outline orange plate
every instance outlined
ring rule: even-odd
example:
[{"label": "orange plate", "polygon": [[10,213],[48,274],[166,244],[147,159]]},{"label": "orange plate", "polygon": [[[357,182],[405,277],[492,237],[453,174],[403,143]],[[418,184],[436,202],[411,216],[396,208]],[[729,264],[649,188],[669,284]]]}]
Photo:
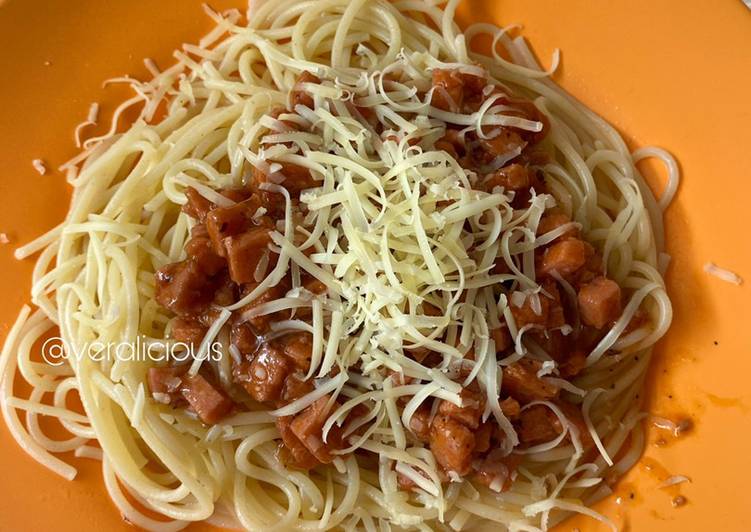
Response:
[{"label": "orange plate", "polygon": [[[648,392],[650,412],[663,415],[690,414],[696,425],[692,433],[661,448],[654,443],[665,434],[651,429],[646,457],[619,485],[614,496],[597,507],[631,530],[748,530],[751,526],[747,492],[751,455],[748,451],[750,395],[746,377],[751,373],[751,317],[748,285],[735,287],[703,273],[702,266],[710,260],[751,278],[751,242],[747,229],[751,183],[748,179],[748,156],[751,143],[751,44],[751,15],[740,0],[684,1],[620,0],[607,2],[536,0],[468,0],[461,13],[464,19],[524,24],[524,33],[546,65],[555,47],[562,48],[564,61],[555,79],[624,132],[633,146],[657,144],[668,148],[679,158],[684,174],[677,200],[667,213],[669,251],[673,259],[667,283],[675,306],[675,322],[667,338],[659,347]],[[103,79],[123,74],[146,75],[141,59],[148,56],[165,66],[173,49],[196,38],[211,26],[196,0],[80,0],[76,1],[8,0],[0,8],[0,152],[2,162],[0,232],[8,233],[13,243],[0,248],[0,287],[4,296],[0,317],[3,335],[22,303],[27,302],[32,261],[16,262],[11,249],[59,222],[66,212],[68,190],[59,171],[41,177],[32,168],[31,159],[42,158],[53,169],[76,153],[71,131],[86,116],[90,102],[99,101],[106,113],[127,93],[121,88],[101,88]],[[106,496],[97,465],[80,459],[78,480],[66,482],[36,464],[17,447],[5,429],[0,429],[0,530],[64,530],[128,528]],[[674,493],[658,486],[670,474],[687,474],[693,482],[679,486],[689,503],[675,510],[670,504]],[[585,518],[565,522],[559,529],[600,530]],[[661,184],[659,168],[646,168],[652,185]],[[234,2],[224,0],[213,5],[220,9]]]}]

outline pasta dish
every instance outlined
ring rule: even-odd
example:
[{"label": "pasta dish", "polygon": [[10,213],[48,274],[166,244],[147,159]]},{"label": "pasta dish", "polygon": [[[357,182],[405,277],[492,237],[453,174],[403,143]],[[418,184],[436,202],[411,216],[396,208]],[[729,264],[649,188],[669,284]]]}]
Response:
[{"label": "pasta dish", "polygon": [[[126,519],[147,530],[177,530],[196,520],[251,530],[465,530],[490,523],[507,530],[547,530],[574,511],[613,524],[591,508],[638,459],[645,443],[640,394],[652,347],[671,325],[671,304],[665,290],[662,215],[677,187],[678,173],[671,155],[656,147],[631,152],[617,131],[550,80],[559,56],[546,71],[515,32],[481,22],[461,30],[454,20],[458,0],[281,0],[251,3],[248,13],[207,11],[217,26],[197,44],[175,52],[176,63],[143,82],[127,77],[111,81],[130,84],[135,94],[116,110],[109,133],[83,142],[82,153],[63,167],[74,194],[64,223],[16,252],[19,259],[38,254],[31,294],[35,309],[24,307],[7,338],[2,357],[2,409],[7,424],[21,446],[36,460],[70,480],[77,472],[59,453],[101,460],[108,493]],[[668,167],[668,185],[657,201],[635,165],[654,156]],[[56,365],[38,361],[34,348],[58,328],[63,356]],[[56,418],[70,437],[52,440],[39,425],[41,416]],[[121,118],[132,107],[140,113],[132,125]]]}]

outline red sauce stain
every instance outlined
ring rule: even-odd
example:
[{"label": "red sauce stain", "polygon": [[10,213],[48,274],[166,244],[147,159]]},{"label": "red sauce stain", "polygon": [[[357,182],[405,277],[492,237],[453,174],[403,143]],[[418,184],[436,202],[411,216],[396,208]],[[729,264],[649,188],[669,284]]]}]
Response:
[{"label": "red sauce stain", "polygon": [[712,405],[724,408],[738,408],[745,412],[749,412],[749,408],[740,398],[724,397],[718,396],[709,392],[705,392],[707,398]]}]

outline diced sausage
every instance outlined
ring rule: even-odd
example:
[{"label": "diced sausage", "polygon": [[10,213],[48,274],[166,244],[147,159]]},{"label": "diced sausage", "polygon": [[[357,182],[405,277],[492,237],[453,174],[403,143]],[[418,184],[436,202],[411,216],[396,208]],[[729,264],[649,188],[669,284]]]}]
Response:
[{"label": "diced sausage", "polygon": [[157,270],[156,275],[156,300],[162,306],[178,315],[197,314],[205,310],[212,301],[216,287],[216,281],[205,274],[193,260],[189,259],[184,261],[169,264]]},{"label": "diced sausage", "polygon": [[259,350],[248,368],[248,373],[236,372],[235,380],[242,384],[254,400],[261,402],[274,401],[280,399],[285,379],[291,370],[291,363],[280,350],[266,342]]},{"label": "diced sausage", "polygon": [[320,84],[321,80],[313,74],[307,71],[303,71],[298,77],[291,93],[291,100],[293,110],[296,105],[303,105],[312,109],[314,106],[313,98],[306,92],[302,86],[303,83],[307,83]]},{"label": "diced sausage", "polygon": [[233,281],[238,284],[251,283],[255,281],[255,272],[264,252],[271,241],[270,232],[268,229],[260,228],[248,230],[241,234],[225,238],[224,242],[226,249],[230,275]]},{"label": "diced sausage", "polygon": [[568,277],[575,273],[585,266],[590,258],[594,253],[592,246],[583,240],[572,238],[556,242],[546,249],[542,258],[540,270],[540,275],[545,276],[549,275],[553,272],[556,272],[563,277]]},{"label": "diced sausage", "polygon": [[255,352],[258,346],[258,339],[257,337],[248,323],[240,323],[232,326],[230,333],[230,340],[231,344],[235,345],[240,353],[244,355],[249,355]]},{"label": "diced sausage", "polygon": [[[321,182],[316,180],[308,168],[287,162],[280,162],[281,168],[279,172],[283,178],[280,185],[287,189],[291,196],[296,196],[303,190],[319,186]],[[264,200],[264,205],[274,217],[284,214],[285,202],[284,197],[279,194],[263,191],[262,196]],[[255,167],[253,177],[256,186],[264,183],[270,182],[269,177],[266,173]]]},{"label": "diced sausage", "polygon": [[291,374],[287,377],[284,383],[281,399],[284,404],[291,402],[313,391],[314,387],[313,383],[309,380],[304,380],[302,375]]},{"label": "diced sausage", "polygon": [[227,266],[224,259],[215,252],[212,246],[204,224],[196,224],[191,231],[191,238],[186,242],[185,249],[187,255],[196,265],[200,270],[208,276],[214,276]]},{"label": "diced sausage", "polygon": [[559,391],[557,387],[537,377],[537,372],[541,368],[541,364],[536,361],[526,359],[523,359],[503,368],[502,390],[506,393],[523,404],[537,400],[548,400],[557,396]]},{"label": "diced sausage", "polygon": [[543,405],[535,405],[522,411],[519,419],[517,431],[521,442],[527,444],[532,444],[550,441],[560,434],[561,430],[560,422],[555,414],[547,407]]},{"label": "diced sausage", "polygon": [[518,418],[520,414],[521,407],[518,401],[511,397],[509,397],[499,402],[503,414],[510,420],[514,420]]},{"label": "diced sausage", "polygon": [[192,187],[188,187],[185,191],[187,202],[183,205],[182,210],[187,214],[200,222],[204,221],[207,214],[214,206],[214,204],[202,196],[197,190]]},{"label": "diced sausage", "polygon": [[[548,295],[542,292],[528,295],[521,306],[518,306],[512,302],[510,309],[518,330],[529,324],[538,325],[543,327],[552,328],[560,327],[565,323],[565,319],[558,289],[556,283],[551,280],[545,279],[542,284],[542,288]],[[539,307],[536,308],[535,298],[539,303]]]},{"label": "diced sausage", "polygon": [[491,441],[496,428],[495,422],[489,422],[482,423],[475,432],[475,447],[474,452],[482,454],[488,451],[491,446]]},{"label": "diced sausage", "polygon": [[531,183],[528,168],[520,164],[515,163],[504,167],[491,174],[486,176],[482,184],[484,189],[490,192],[496,187],[503,187],[504,191],[518,191],[530,188]]},{"label": "diced sausage", "polygon": [[477,482],[499,492],[506,491],[512,486],[514,473],[521,460],[521,456],[513,454],[504,457],[500,449],[495,449],[488,454],[478,466],[474,477]]},{"label": "diced sausage", "polygon": [[[552,212],[545,215],[541,218],[537,228],[537,235],[543,235],[552,231],[563,225],[570,223],[571,219],[565,214],[556,212]],[[579,234],[579,230],[575,227],[571,227],[553,241],[555,242],[562,239],[571,238],[578,238]]]},{"label": "diced sausage", "polygon": [[296,415],[291,424],[291,429],[294,434],[316,458],[320,463],[331,463],[335,457],[331,452],[341,447],[341,429],[335,424],[328,433],[327,442],[323,442],[322,429],[330,411],[326,408],[330,397],[324,396],[303,410],[300,414]]},{"label": "diced sausage", "polygon": [[283,339],[285,355],[289,358],[297,369],[304,372],[309,371],[312,353],[312,348],[313,338],[311,334],[306,332],[300,332],[287,335]]},{"label": "diced sausage", "polygon": [[463,101],[463,84],[459,72],[455,70],[439,69],[432,70],[432,82],[433,90],[431,100],[431,106],[447,111],[458,112],[461,108]]},{"label": "diced sausage", "polygon": [[182,384],[182,375],[187,371],[186,367],[177,366],[175,367],[152,367],[147,370],[147,383],[152,394],[160,394],[171,395],[179,392]]},{"label": "diced sausage", "polygon": [[621,289],[617,283],[604,277],[598,277],[581,287],[578,294],[578,302],[580,314],[584,323],[599,329],[616,320],[621,315]]},{"label": "diced sausage", "polygon": [[[283,281],[278,284],[268,289],[262,293],[251,302],[241,308],[240,311],[241,315],[245,315],[253,309],[263,304],[283,297],[289,288],[287,281]],[[272,322],[287,318],[289,311],[284,312],[247,317],[247,321],[257,332],[262,333],[268,331],[269,327]],[[252,291],[257,285],[257,283],[248,283],[243,288],[243,297]]]},{"label": "diced sausage", "polygon": [[[476,148],[472,150],[472,157],[479,163],[484,165],[493,163],[498,156],[506,157],[515,152],[521,153],[521,151],[526,145],[526,143],[519,134],[510,128],[499,126],[493,133],[494,137],[483,139],[478,137]],[[519,174],[516,174],[516,182],[518,183],[521,178]],[[511,177],[507,176],[505,179],[509,182]],[[527,178],[529,181],[529,175],[527,172]]]},{"label": "diced sausage", "polygon": [[433,69],[432,74],[432,85],[434,89],[432,94],[431,105],[442,110],[457,112],[464,110],[465,102],[470,108],[470,112],[477,109],[482,101],[482,92],[487,82],[486,78],[467,73],[463,73],[458,70],[440,69]]},{"label": "diced sausage", "polygon": [[457,161],[463,158],[466,154],[466,149],[464,141],[457,130],[453,129],[446,129],[444,136],[437,140],[434,145],[435,149],[444,151],[450,154]]},{"label": "diced sausage", "polygon": [[484,408],[484,397],[479,393],[465,388],[461,390],[460,395],[464,406],[460,407],[446,400],[440,400],[438,410],[438,414],[448,417],[460,422],[468,427],[472,429],[477,429],[479,425],[481,416]]},{"label": "diced sausage", "polygon": [[282,461],[293,467],[306,470],[316,466],[319,462],[308,450],[291,430],[291,424],[294,416],[286,416],[277,418],[276,425],[280,433],[283,443],[283,447],[287,452],[287,459]]},{"label": "diced sausage", "polygon": [[472,431],[468,427],[452,418],[445,416],[436,416],[431,425],[430,434],[430,448],[438,463],[447,471],[453,471],[462,476],[467,474],[471,468],[472,453],[475,447],[475,437]]},{"label": "diced sausage", "polygon": [[[232,281],[227,272],[221,277],[221,282],[218,282],[218,286],[214,294],[213,303],[218,306],[227,306],[235,303],[238,299],[238,286]],[[215,319],[211,319],[212,324]]]},{"label": "diced sausage", "polygon": [[[551,440],[560,435],[564,429],[558,416],[549,408],[543,405],[535,405],[522,412],[517,429],[520,439],[523,443],[532,444],[546,442]],[[586,449],[593,445],[593,441],[586,425],[580,408],[562,400],[553,401],[568,421],[575,427],[582,445]]]},{"label": "diced sausage", "polygon": [[[510,308],[517,330],[528,325],[533,325],[546,326],[548,318],[548,306],[547,299],[543,294],[528,294],[520,307],[513,300],[510,304]],[[536,299],[539,303],[539,308],[532,302]]]},{"label": "diced sausage", "polygon": [[[594,442],[590,434],[583,416],[581,408],[566,401],[561,399],[554,401],[554,403],[562,412],[566,419],[574,425],[578,432],[579,437],[583,447],[587,449],[593,446]],[[555,422],[559,428],[559,432],[563,430],[557,417],[551,411],[551,413],[555,418]]]},{"label": "diced sausage", "polygon": [[187,318],[177,318],[172,322],[171,333],[171,337],[177,342],[184,343],[195,348],[200,344],[208,329],[196,320]]},{"label": "diced sausage", "polygon": [[579,374],[586,366],[586,352],[579,349],[575,349],[567,354],[566,358],[558,364],[558,369],[561,376],[566,379],[569,379]]},{"label": "diced sausage", "polygon": [[513,343],[510,333],[507,327],[501,327],[499,328],[491,329],[490,332],[491,337],[494,341],[495,345],[496,353],[501,353],[512,347]]},{"label": "diced sausage", "polygon": [[207,424],[214,424],[221,420],[233,408],[233,403],[222,390],[216,387],[200,374],[192,376],[184,377],[181,390],[182,394],[192,408],[203,422]]},{"label": "diced sausage", "polygon": [[410,429],[417,439],[423,442],[428,442],[430,437],[430,408],[424,405],[415,411],[410,419],[409,426]]},{"label": "diced sausage", "polygon": [[251,224],[251,219],[258,207],[260,207],[260,201],[247,200],[227,207],[219,207],[212,210],[206,217],[206,226],[214,249],[216,253],[222,256],[226,256],[226,252],[224,244],[224,239],[229,236],[236,235],[245,231]]}]

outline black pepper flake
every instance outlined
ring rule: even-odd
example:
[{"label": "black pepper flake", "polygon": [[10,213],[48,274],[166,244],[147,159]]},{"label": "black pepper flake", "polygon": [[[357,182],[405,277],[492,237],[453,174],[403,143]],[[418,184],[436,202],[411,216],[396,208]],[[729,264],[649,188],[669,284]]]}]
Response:
[{"label": "black pepper flake", "polygon": [[633,500],[634,498],[635,500],[635,494],[632,492],[629,493],[629,498]]},{"label": "black pepper flake", "polygon": [[715,346],[719,345],[719,343],[716,339],[713,343]]},{"label": "black pepper flake", "polygon": [[673,398],[673,396],[674,395],[670,394],[669,393],[668,398],[672,400]]}]

